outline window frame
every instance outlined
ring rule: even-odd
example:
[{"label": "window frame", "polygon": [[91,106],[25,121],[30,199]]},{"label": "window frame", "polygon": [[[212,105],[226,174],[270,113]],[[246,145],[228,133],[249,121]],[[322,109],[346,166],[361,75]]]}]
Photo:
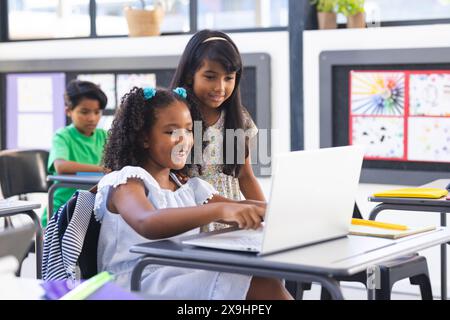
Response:
[{"label": "window frame", "polygon": [[[96,27],[96,18],[97,14],[96,9],[96,0],[90,0],[89,3],[90,29],[90,35],[85,37],[75,37],[53,38],[23,39],[10,39],[8,27],[9,26],[8,11],[8,1],[0,1],[0,42],[11,42],[34,41],[57,40],[83,39],[100,38],[116,38],[129,37],[126,35],[98,35]],[[170,35],[195,34],[198,30],[198,0],[189,0],[189,20],[190,30],[185,32],[163,32],[161,36]],[[279,26],[277,27],[265,27],[243,28],[230,29],[224,30],[228,33],[251,32],[283,31],[288,31],[288,26]]]},{"label": "window frame", "polygon": [[[90,35],[85,37],[46,38],[32,39],[9,39],[8,1],[0,1],[0,42],[12,42],[33,41],[56,40],[81,39],[100,38],[106,38],[127,37],[127,35],[97,35],[96,24],[96,0],[89,0],[90,30]],[[441,24],[450,24],[450,18],[444,18],[440,19],[407,20],[391,21],[380,21],[380,27],[405,26]],[[170,35],[193,34],[198,31],[198,0],[190,0],[189,5],[189,10],[190,30],[186,32],[171,32],[163,33],[160,35]],[[224,31],[231,33],[249,32],[286,31],[289,29],[289,21],[288,26],[243,28],[229,29]],[[338,24],[338,28],[345,28],[345,24]]]}]

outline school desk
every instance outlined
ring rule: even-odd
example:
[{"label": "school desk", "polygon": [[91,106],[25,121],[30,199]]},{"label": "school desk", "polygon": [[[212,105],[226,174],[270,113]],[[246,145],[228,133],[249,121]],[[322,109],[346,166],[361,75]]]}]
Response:
[{"label": "school desk", "polygon": [[[370,213],[369,220],[375,220],[377,216],[381,211],[388,210],[412,211],[425,212],[431,212],[440,213],[440,222],[441,226],[446,226],[446,216],[447,212],[450,212],[450,200],[446,200],[444,196],[442,199],[409,198],[372,197],[369,197],[369,201],[374,202],[381,202],[374,207]],[[447,298],[447,260],[446,243],[443,243],[440,248],[441,258],[441,298],[446,301]],[[450,182],[450,179],[439,179],[419,187],[428,188],[438,188],[445,189]],[[406,219],[404,223],[408,223]]]},{"label": "school desk", "polygon": [[43,233],[39,217],[34,210],[39,208],[42,206],[40,204],[27,201],[15,200],[0,200],[0,217],[5,217],[17,215],[22,214],[28,215],[32,220],[35,227],[36,236],[35,243],[36,267],[36,275],[38,279],[41,279],[42,259]]},{"label": "school desk", "polygon": [[[133,269],[131,280],[131,290],[139,292],[142,272],[149,264],[173,266],[244,274],[267,277],[272,277],[306,283],[311,282],[317,282],[327,289],[333,299],[343,299],[339,284],[334,278],[340,276],[349,276],[367,270],[376,270],[372,268],[378,264],[434,246],[450,241],[450,229],[440,227],[436,230],[395,240],[381,238],[358,236],[347,236],[341,238],[265,256],[259,256],[254,253],[236,252],[196,247],[182,244],[181,241],[187,238],[179,238],[175,240],[164,240],[145,243],[133,246],[129,252],[143,255]],[[369,274],[372,283],[377,283],[377,272]],[[371,299],[375,298],[374,289],[368,294]]]}]

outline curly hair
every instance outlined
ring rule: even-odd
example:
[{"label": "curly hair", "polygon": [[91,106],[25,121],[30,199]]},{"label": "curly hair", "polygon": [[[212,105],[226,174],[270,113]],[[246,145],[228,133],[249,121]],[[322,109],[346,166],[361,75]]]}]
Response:
[{"label": "curly hair", "polygon": [[156,120],[157,109],[164,108],[177,101],[183,102],[188,107],[187,101],[179,95],[169,90],[158,88],[155,95],[151,98],[146,100],[144,96],[144,90],[135,86],[131,91],[123,96],[120,107],[116,113],[111,128],[108,133],[109,137],[104,151],[103,162],[105,167],[114,171],[119,170],[126,166],[143,166],[146,162],[148,158],[148,152],[144,145],[144,137],[152,127]]}]

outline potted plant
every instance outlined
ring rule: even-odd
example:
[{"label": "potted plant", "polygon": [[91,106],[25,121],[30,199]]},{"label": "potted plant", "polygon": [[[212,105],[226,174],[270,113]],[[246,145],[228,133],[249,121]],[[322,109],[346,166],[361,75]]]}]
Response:
[{"label": "potted plant", "polygon": [[336,9],[337,0],[310,0],[311,5],[315,5],[316,6],[319,29],[337,29],[336,14],[335,8]]},{"label": "potted plant", "polygon": [[161,3],[158,1],[152,1],[154,5],[146,9],[146,4],[144,0],[139,0],[140,8],[136,8],[131,6],[128,6],[124,9],[129,31],[129,36],[133,37],[140,36],[155,36],[160,35],[160,27],[164,14],[164,12]]},{"label": "potted plant", "polygon": [[366,23],[365,21],[364,0],[337,0],[337,12],[342,14],[347,17],[347,28],[365,28]]}]

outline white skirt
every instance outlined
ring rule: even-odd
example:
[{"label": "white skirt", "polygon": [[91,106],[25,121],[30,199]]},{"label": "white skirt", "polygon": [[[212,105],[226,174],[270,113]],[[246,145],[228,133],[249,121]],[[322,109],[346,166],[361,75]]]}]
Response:
[{"label": "white skirt", "polygon": [[141,293],[152,295],[161,295],[170,299],[207,300],[245,300],[249,289],[252,277],[248,275],[235,274],[193,269],[176,267],[165,266],[158,269],[143,277],[141,285]]}]

